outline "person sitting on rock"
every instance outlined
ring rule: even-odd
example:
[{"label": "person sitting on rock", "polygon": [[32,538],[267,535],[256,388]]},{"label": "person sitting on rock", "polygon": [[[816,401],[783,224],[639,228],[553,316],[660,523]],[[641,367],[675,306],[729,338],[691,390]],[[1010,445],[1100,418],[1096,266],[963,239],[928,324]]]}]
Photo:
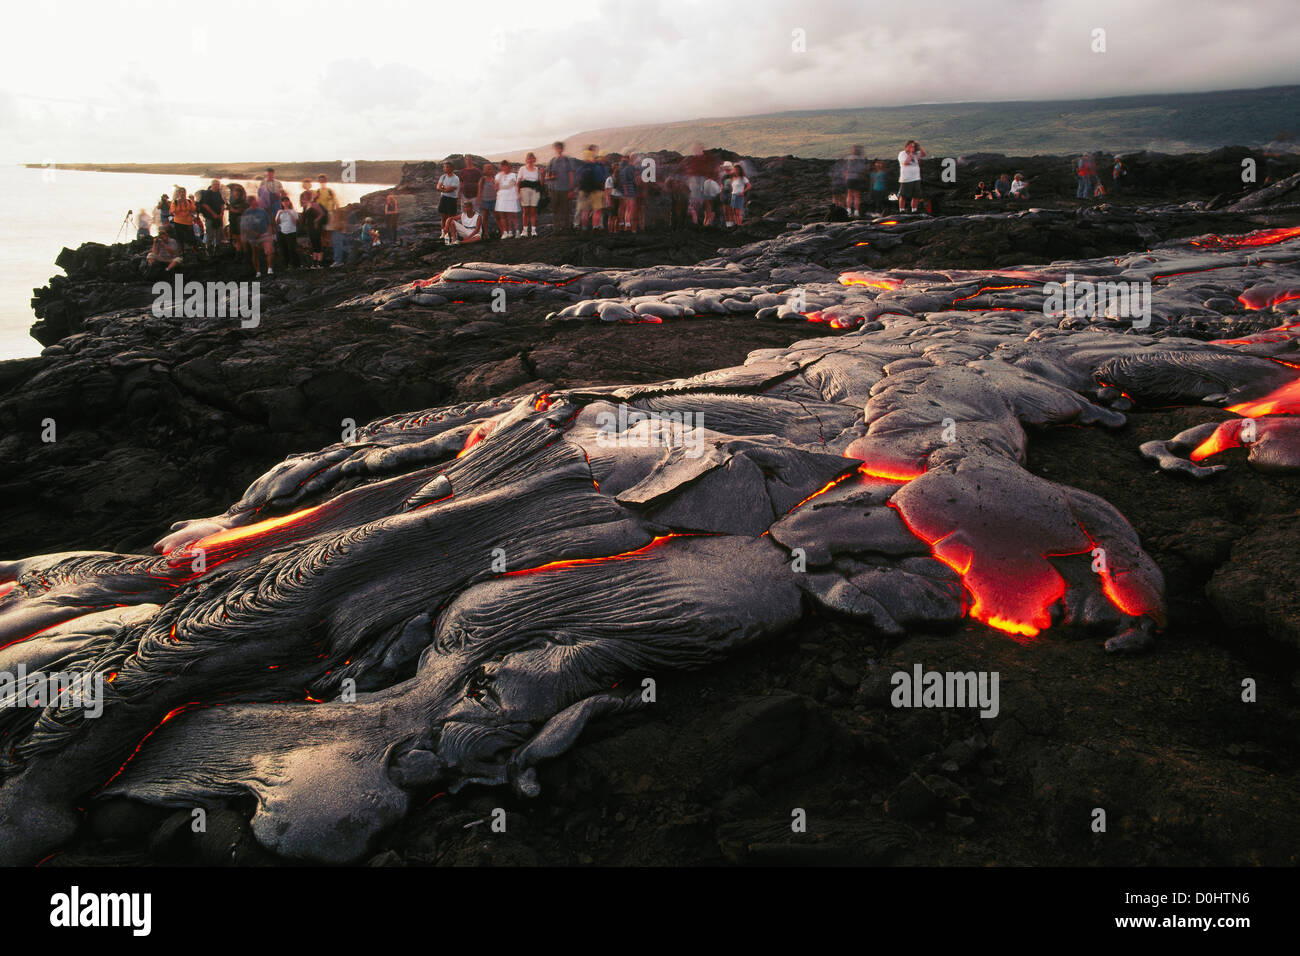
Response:
[{"label": "person sitting on rock", "polygon": [[473,201],[467,200],[460,215],[451,221],[452,233],[446,240],[449,245],[478,242],[482,239],[482,232],[483,218],[475,209]]},{"label": "person sitting on rock", "polygon": [[1003,172],[995,185],[994,190],[998,199],[1006,199],[1010,197],[1012,183],[1009,175]]},{"label": "person sitting on rock", "polygon": [[979,200],[983,199],[992,200],[996,198],[995,194],[992,188],[988,187],[984,181],[979,181],[974,199]]},{"label": "person sitting on rock", "polygon": [[1010,187],[1010,199],[1016,199],[1027,200],[1030,198],[1029,193],[1029,183],[1026,181],[1021,173],[1016,173]]},{"label": "person sitting on rock", "polygon": [[155,238],[146,260],[148,265],[155,266],[165,264],[168,272],[172,271],[183,262],[183,253],[179,242],[169,230],[160,227],[159,233]]}]

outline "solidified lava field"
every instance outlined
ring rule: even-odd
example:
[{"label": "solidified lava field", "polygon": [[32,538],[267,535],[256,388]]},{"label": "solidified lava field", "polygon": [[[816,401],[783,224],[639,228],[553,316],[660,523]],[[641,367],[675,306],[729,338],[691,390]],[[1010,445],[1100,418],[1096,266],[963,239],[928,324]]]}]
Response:
[{"label": "solidified lava field", "polygon": [[[110,674],[103,715],[91,721],[70,707],[7,709],[1,718],[0,851],[6,863],[750,864],[1286,864],[1295,862],[1300,459],[1300,230],[1290,207],[1221,211],[1155,206],[756,226],[722,250],[691,233],[654,265],[657,238],[609,237],[599,265],[577,242],[499,243],[466,255],[424,247],[366,273],[284,280],[256,333],[203,320],[150,316],[102,259],[71,272],[62,300],[102,303],[42,357],[3,367],[0,418],[6,425],[0,582],[0,668]],[[895,707],[893,674],[922,670],[999,674],[997,709]],[[987,256],[1010,240],[1049,249],[1066,235],[1090,256]],[[59,422],[60,441],[41,445],[29,435],[45,417]],[[206,809],[207,832],[191,832],[193,807]]]}]

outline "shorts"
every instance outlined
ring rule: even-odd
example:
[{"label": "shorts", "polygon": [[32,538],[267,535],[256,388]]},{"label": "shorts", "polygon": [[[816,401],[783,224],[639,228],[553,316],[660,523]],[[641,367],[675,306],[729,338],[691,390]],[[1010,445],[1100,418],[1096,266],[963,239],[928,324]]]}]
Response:
[{"label": "shorts", "polygon": [[467,227],[457,219],[452,224],[459,238],[464,239],[473,235],[475,230]]},{"label": "shorts", "polygon": [[454,196],[443,195],[439,202],[438,209],[439,214],[443,216],[455,216],[458,212],[458,201]]},{"label": "shorts", "polygon": [[905,182],[900,183],[899,195],[901,199],[920,199],[920,180]]},{"label": "shorts", "polygon": [[520,199],[520,206],[527,208],[531,208],[536,207],[539,203],[541,196],[540,190],[527,186],[522,186],[519,191]]},{"label": "shorts", "polygon": [[741,210],[745,209],[745,197],[743,193],[733,193],[731,197],[730,204],[732,209]]},{"label": "shorts", "polygon": [[591,191],[579,191],[577,203],[577,209],[579,213],[583,213],[598,212],[604,210],[604,194],[603,190],[595,190]]},{"label": "shorts", "polygon": [[866,191],[869,187],[869,181],[864,179],[854,178],[847,181],[847,190],[857,192]]}]

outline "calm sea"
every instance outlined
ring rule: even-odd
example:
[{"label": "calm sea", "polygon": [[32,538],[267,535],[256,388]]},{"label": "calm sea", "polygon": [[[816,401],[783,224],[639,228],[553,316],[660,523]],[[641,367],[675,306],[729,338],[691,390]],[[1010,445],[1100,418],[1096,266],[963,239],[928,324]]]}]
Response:
[{"label": "calm sea", "polygon": [[[35,320],[30,304],[33,289],[46,285],[51,276],[63,273],[53,262],[64,246],[74,248],[86,241],[109,243],[128,233],[120,228],[127,210],[152,209],[164,192],[170,196],[175,186],[180,185],[192,192],[208,181],[185,176],[33,169],[19,166],[0,166],[0,360],[39,354],[41,347],[27,332]],[[366,193],[384,189],[384,185],[332,182],[341,202],[354,202]],[[295,183],[287,183],[292,195],[296,195]]]}]

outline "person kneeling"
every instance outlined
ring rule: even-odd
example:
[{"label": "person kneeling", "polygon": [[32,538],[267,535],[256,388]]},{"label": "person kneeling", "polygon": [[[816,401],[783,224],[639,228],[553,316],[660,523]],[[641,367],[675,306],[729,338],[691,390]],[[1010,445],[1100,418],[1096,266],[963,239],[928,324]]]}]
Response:
[{"label": "person kneeling", "polygon": [[450,220],[450,244],[454,244],[478,242],[482,239],[482,216],[475,210],[473,202],[467,200],[460,215]]}]

